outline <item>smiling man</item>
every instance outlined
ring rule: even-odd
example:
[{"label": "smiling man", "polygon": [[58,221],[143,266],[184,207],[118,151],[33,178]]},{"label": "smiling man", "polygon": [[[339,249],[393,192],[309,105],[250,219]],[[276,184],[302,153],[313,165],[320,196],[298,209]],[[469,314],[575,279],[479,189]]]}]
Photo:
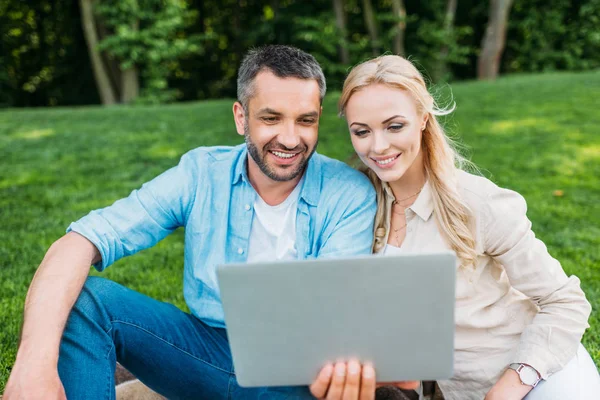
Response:
[{"label": "smiling man", "polygon": [[[325,82],[321,68],[313,57],[297,49],[285,46],[269,46],[248,52],[238,73],[238,101],[232,106],[236,127],[247,143],[234,147],[201,147],[184,154],[179,164],[108,207],[94,211],[68,227],[68,233],[51,246],[34,277],[27,296],[22,337],[15,364],[7,385],[5,398],[74,399],[114,399],[114,369],[117,360],[150,387],[168,398],[224,399],[229,398],[310,398],[308,388],[242,388],[237,385],[225,329],[223,312],[216,279],[216,266],[225,263],[349,256],[370,253],[375,209],[375,192],[365,176],[342,163],[315,153]],[[105,279],[88,276],[90,264],[101,271],[121,258],[152,246],[181,226],[185,227],[184,296],[191,314]]]}]

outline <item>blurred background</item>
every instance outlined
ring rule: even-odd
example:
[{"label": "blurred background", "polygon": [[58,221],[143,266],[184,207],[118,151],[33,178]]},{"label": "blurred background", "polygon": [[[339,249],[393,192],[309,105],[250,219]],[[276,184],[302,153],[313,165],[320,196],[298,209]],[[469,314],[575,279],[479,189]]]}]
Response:
[{"label": "blurred background", "polygon": [[[294,45],[314,55],[324,68],[329,88],[320,121],[319,153],[348,162],[354,158],[346,123],[336,115],[340,87],[351,65],[384,53],[404,54],[423,71],[443,105],[454,99],[457,110],[440,122],[462,146],[461,151],[498,185],[518,191],[526,198],[534,231],[569,274],[577,274],[593,310],[583,342],[599,367],[600,357],[600,277],[600,63],[600,0],[317,0],[221,0],[0,0],[0,394],[15,361],[26,293],[34,274],[48,247],[63,234],[68,225],[94,209],[107,206],[176,164],[183,153],[199,146],[234,145],[244,142],[236,133],[231,112],[240,60],[250,47],[274,43]],[[181,228],[154,247],[120,261],[100,275],[186,310],[182,288],[184,235]]]},{"label": "blurred background", "polygon": [[190,0],[0,0],[0,107],[31,107],[126,103],[159,103],[235,96],[237,68],[245,51],[250,47],[273,43],[294,45],[314,55],[322,65],[331,88],[338,90],[349,67],[372,56],[388,52],[408,56],[425,70],[432,82],[495,78],[497,74],[566,70],[577,71],[600,67],[600,0],[313,0],[224,0],[214,1]]}]

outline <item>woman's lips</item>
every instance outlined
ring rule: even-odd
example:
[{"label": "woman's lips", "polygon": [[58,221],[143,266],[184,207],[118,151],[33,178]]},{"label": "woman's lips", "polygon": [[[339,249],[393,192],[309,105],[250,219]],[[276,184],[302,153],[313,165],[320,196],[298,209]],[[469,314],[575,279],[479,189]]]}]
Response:
[{"label": "woman's lips", "polygon": [[384,157],[372,158],[371,159],[375,164],[378,168],[385,169],[391,168],[396,162],[402,153],[399,153],[399,154],[391,156]]}]

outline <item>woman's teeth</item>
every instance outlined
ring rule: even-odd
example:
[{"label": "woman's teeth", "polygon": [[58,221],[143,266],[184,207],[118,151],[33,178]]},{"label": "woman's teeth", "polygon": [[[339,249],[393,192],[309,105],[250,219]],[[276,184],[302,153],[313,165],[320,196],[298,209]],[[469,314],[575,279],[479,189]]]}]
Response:
[{"label": "woman's teeth", "polygon": [[276,151],[272,151],[273,154],[281,158],[291,158],[295,156],[297,154],[290,154]]},{"label": "woman's teeth", "polygon": [[375,160],[377,164],[384,165],[388,164],[396,159],[399,156],[394,156],[384,160]]}]

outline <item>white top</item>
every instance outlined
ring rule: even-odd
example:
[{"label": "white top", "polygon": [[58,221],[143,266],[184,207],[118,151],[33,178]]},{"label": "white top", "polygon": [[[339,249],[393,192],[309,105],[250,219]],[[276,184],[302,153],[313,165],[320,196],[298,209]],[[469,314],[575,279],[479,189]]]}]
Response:
[{"label": "white top", "polygon": [[385,255],[389,255],[390,256],[403,254],[402,248],[398,247],[388,244],[386,244],[383,250],[383,254]]},{"label": "white top", "polygon": [[[446,400],[483,399],[486,393],[499,378],[510,363],[525,363],[531,365],[545,378],[563,368],[576,353],[591,311],[590,305],[580,287],[580,280],[575,276],[567,276],[558,261],[549,254],[543,242],[536,238],[526,214],[527,206],[523,197],[516,192],[498,187],[488,179],[460,171],[456,175],[459,194],[471,211],[473,232],[478,255],[475,267],[461,267],[457,269],[455,322],[455,353],[454,376],[451,380],[438,382]],[[422,253],[435,252],[450,249],[440,232],[435,216],[431,186],[427,183],[413,204],[406,209],[407,231],[400,249],[388,245],[383,252]],[[387,195],[385,201],[389,212],[393,198],[391,190],[385,184]],[[389,234],[389,221],[386,221],[386,231],[385,244]]]},{"label": "white top", "polygon": [[302,181],[301,180],[285,201],[275,206],[270,206],[258,195],[254,204],[254,211],[251,228],[247,261],[248,263],[257,262],[281,260],[293,260],[297,259],[296,239],[296,223],[297,205]]}]

